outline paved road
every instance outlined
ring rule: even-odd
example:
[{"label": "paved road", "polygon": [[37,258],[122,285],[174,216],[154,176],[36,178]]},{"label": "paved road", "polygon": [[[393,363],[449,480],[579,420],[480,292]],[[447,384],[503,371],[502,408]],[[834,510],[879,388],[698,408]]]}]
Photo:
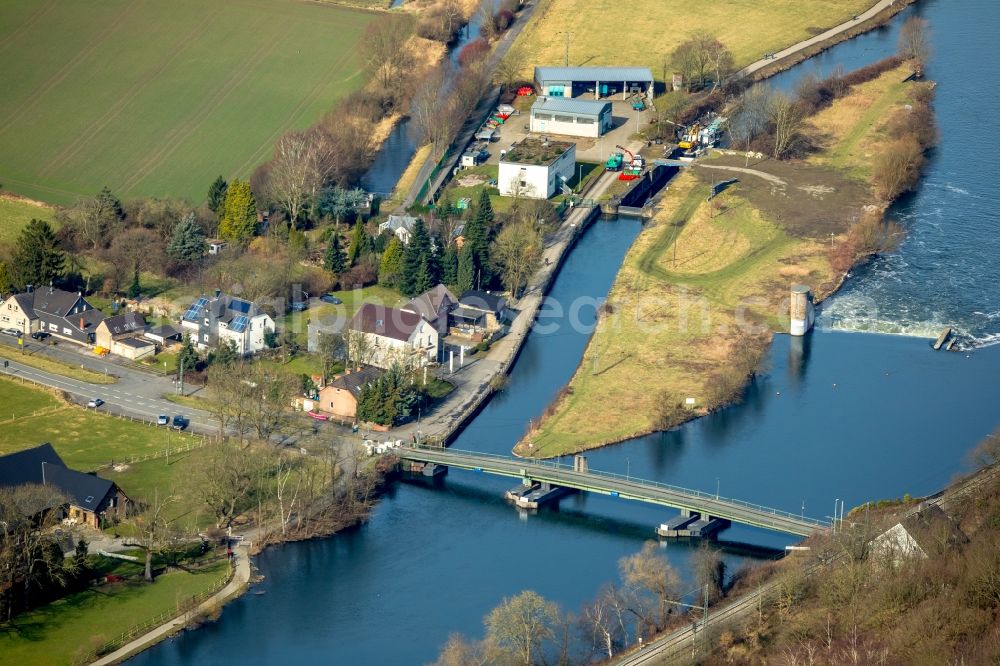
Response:
[{"label": "paved road", "polygon": [[[114,375],[119,379],[115,384],[99,385],[36,369],[18,362],[16,353],[11,355],[10,366],[2,371],[10,377],[21,377],[31,382],[66,392],[81,405],[96,397],[106,401],[99,411],[130,416],[146,420],[155,420],[159,414],[170,415],[183,414],[191,420],[191,430],[202,433],[213,434],[217,429],[209,412],[178,405],[167,400],[163,396],[174,392],[175,388],[170,379],[106,362],[102,359],[70,350],[65,350],[35,343],[27,347],[28,353],[44,355],[63,362]],[[186,389],[186,394],[191,394],[190,389]]]},{"label": "paved road", "polygon": [[784,58],[836,36],[873,17],[883,10],[895,4],[895,0],[881,0],[868,10],[860,14],[856,17],[809,39],[805,40],[773,54],[772,58],[759,60],[749,65],[738,73],[742,75],[750,75]]}]

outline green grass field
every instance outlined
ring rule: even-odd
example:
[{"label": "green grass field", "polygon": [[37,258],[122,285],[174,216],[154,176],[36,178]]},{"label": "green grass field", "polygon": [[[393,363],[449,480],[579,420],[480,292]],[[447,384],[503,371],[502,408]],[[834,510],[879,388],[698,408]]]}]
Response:
[{"label": "green grass field", "polygon": [[8,198],[0,198],[0,246],[14,244],[21,230],[34,218],[48,221],[54,228],[54,209],[47,207],[35,205],[24,201]]},{"label": "green grass field", "polygon": [[188,599],[208,589],[226,576],[228,563],[221,561],[200,570],[172,571],[159,576],[152,585],[132,580],[79,592],[16,618],[12,623],[0,625],[0,653],[3,663],[17,664],[58,665],[74,663],[74,656],[118,636],[133,625],[150,620],[165,612],[175,610],[179,601]]},{"label": "green grass field", "polygon": [[214,176],[244,176],[269,155],[275,140],[285,129],[306,127],[330,108],[335,100],[363,84],[355,45],[365,27],[377,14],[333,6],[287,0],[110,0],[100,3],[82,3],[69,0],[6,0],[0,4],[0,114],[0,181],[5,189],[36,199],[66,204],[81,194],[92,195],[106,184],[121,197],[178,196],[201,202]]},{"label": "green grass field", "polygon": [[113,459],[119,460],[146,455],[164,450],[166,446],[177,447],[188,444],[196,438],[148,425],[93,412],[64,402],[45,391],[2,378],[0,386],[0,454],[9,453],[47,442],[51,443],[67,465],[82,471],[91,471]]}]

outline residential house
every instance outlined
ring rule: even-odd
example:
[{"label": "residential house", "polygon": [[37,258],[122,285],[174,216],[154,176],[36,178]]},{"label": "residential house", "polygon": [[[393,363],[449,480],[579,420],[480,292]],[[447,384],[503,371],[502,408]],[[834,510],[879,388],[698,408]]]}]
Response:
[{"label": "residential house", "polygon": [[968,541],[966,536],[943,510],[937,505],[925,504],[873,540],[871,550],[874,555],[880,555],[897,563],[905,559],[914,558],[925,559],[930,556],[963,544]]},{"label": "residential house", "polygon": [[174,327],[170,325],[163,325],[147,330],[142,336],[162,346],[175,341],[179,341],[182,337],[180,332]]},{"label": "residential house", "polygon": [[448,314],[458,305],[458,300],[450,290],[443,283],[438,285],[411,300],[400,309],[420,315],[436,328],[440,337],[445,337],[448,333]]},{"label": "residential house", "polygon": [[109,350],[114,354],[120,355],[134,360],[155,353],[155,346],[150,342],[143,342],[139,345],[131,344],[120,344],[127,340],[132,340],[143,333],[146,328],[146,323],[142,314],[137,312],[126,312],[103,320],[97,327],[95,334],[95,344]]},{"label": "residential house", "polygon": [[412,235],[413,229],[417,222],[417,218],[407,215],[390,215],[386,221],[379,224],[378,229],[379,234],[387,232],[395,234],[405,246],[408,244]]},{"label": "residential house", "polygon": [[405,365],[419,366],[438,361],[440,353],[440,337],[436,328],[421,315],[403,310],[365,302],[356,312],[349,325],[349,330],[361,335],[360,339],[350,341],[351,353],[359,360],[381,368],[387,368],[395,361]]},{"label": "residential house", "polygon": [[456,307],[450,312],[450,324],[453,334],[481,339],[486,336],[493,334],[505,326],[509,313],[506,306],[506,301],[501,296],[477,290],[469,290],[462,294]]},{"label": "residential house", "polygon": [[464,245],[465,241],[464,228],[465,224],[457,224],[451,232],[451,242],[453,242],[457,251],[460,251]]},{"label": "residential house", "polygon": [[250,355],[265,348],[265,334],[275,328],[273,319],[254,303],[224,294],[216,290],[214,297],[200,297],[190,306],[181,319],[182,330],[190,334],[192,340],[200,350],[212,348],[227,342],[232,342],[239,354]]},{"label": "residential house", "polygon": [[206,244],[207,250],[209,255],[217,255],[221,254],[228,244],[225,240],[217,239],[207,239]]},{"label": "residential house", "polygon": [[[31,484],[36,484],[56,487],[65,497],[68,503],[59,508],[68,519],[100,529],[104,520],[124,517],[131,501],[113,481],[68,468],[49,442],[36,447],[0,457],[0,487],[13,487]],[[58,507],[45,507],[45,509],[53,509]]]},{"label": "residential house", "polygon": [[336,377],[319,391],[318,410],[330,414],[335,418],[344,421],[355,421],[358,403],[363,387],[378,379],[384,373],[381,369],[369,366],[353,371],[349,369],[343,374]]},{"label": "residential house", "polygon": [[36,331],[44,331],[55,337],[84,345],[94,344],[97,326],[104,320],[103,314],[92,306],[79,292],[70,292],[50,287],[35,289],[29,286],[26,292],[10,296],[0,307],[0,324],[5,328],[16,328],[26,335]]}]

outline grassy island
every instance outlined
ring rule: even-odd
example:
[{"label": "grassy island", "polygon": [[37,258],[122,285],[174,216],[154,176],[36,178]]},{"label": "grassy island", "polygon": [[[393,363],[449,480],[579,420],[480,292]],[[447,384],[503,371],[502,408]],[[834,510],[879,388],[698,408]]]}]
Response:
[{"label": "grassy island", "polygon": [[[782,161],[717,151],[675,177],[658,205],[658,212],[632,245],[601,312],[598,324],[574,377],[514,451],[518,454],[545,457],[580,451],[675,426],[738,399],[748,377],[755,372],[773,333],[788,330],[788,286],[800,282],[809,285],[819,300],[833,292],[851,265],[871,253],[870,238],[884,233],[883,210],[870,166],[889,150],[900,115],[929,84],[902,82],[910,71],[903,64],[849,90],[802,124],[812,147],[803,158]],[[713,183],[736,180],[709,201]]]}]

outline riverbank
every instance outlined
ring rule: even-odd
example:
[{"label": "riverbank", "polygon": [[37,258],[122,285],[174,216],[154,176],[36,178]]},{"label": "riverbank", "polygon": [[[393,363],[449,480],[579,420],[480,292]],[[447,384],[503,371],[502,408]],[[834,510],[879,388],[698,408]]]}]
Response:
[{"label": "riverbank", "polygon": [[[907,73],[905,64],[855,88],[812,117],[811,136],[820,149],[806,161],[754,160],[718,152],[679,175],[662,198],[655,217],[631,247],[575,375],[542,417],[514,449],[518,455],[550,457],[582,451],[674,427],[739,399],[747,381],[756,371],[774,333],[788,330],[788,286],[806,282],[820,301],[835,291],[856,259],[864,258],[871,250],[851,253],[862,225],[881,225],[867,168],[888,143],[887,128],[896,113],[904,113],[914,91],[929,84],[901,84]],[[729,179],[735,181],[708,202],[713,184]]]}]

